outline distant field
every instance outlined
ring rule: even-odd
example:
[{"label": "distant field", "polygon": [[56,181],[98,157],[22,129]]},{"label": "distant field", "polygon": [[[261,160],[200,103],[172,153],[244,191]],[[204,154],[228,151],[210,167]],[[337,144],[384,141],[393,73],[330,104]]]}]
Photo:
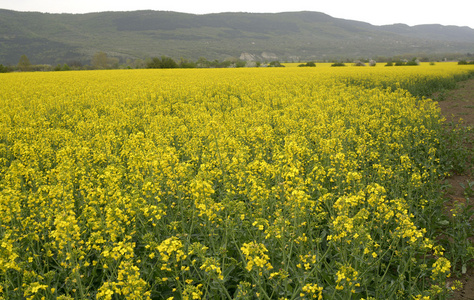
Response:
[{"label": "distant field", "polygon": [[[427,67],[435,67],[437,63],[444,67],[451,66],[461,67],[462,66],[457,66],[457,63],[452,62],[448,62],[434,63],[435,64],[431,66],[429,62],[422,62],[421,61],[420,66]],[[293,63],[281,63],[286,67],[297,67],[302,64],[303,64],[307,63],[304,60],[303,62]],[[321,63],[315,62],[316,66],[317,67],[321,67],[325,68],[330,67],[334,63]],[[353,62],[345,62],[344,64],[348,67],[352,67],[363,68],[363,66],[355,66]],[[387,63],[388,62],[376,62],[375,66],[371,67],[385,67]],[[368,66],[369,68],[369,63],[365,63],[367,68]]]},{"label": "distant field", "polygon": [[440,141],[444,128],[437,103],[422,96],[455,86],[457,80],[467,78],[474,67],[445,63],[407,67],[359,67],[333,68],[321,63],[315,68],[296,68],[294,63],[285,68],[92,71],[0,74],[0,269],[0,299],[256,299],[396,299],[444,299],[454,287],[446,284],[455,264],[445,253],[450,251],[436,239],[443,218],[440,179],[449,173],[446,154]]}]

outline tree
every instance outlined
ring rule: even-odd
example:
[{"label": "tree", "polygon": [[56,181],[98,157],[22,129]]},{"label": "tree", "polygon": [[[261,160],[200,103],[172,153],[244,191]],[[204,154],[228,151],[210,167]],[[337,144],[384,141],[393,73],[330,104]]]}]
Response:
[{"label": "tree", "polygon": [[316,64],[313,62],[308,62],[305,64],[299,64],[298,67],[316,67]]},{"label": "tree", "polygon": [[160,58],[156,57],[153,57],[151,61],[147,63],[147,68],[161,68],[161,62]]},{"label": "tree", "polygon": [[92,66],[96,69],[107,69],[108,67],[108,58],[106,53],[101,51],[95,53],[92,59]]},{"label": "tree", "polygon": [[136,59],[134,62],[134,67],[137,68],[144,68],[145,66],[145,61],[142,59]]},{"label": "tree", "polygon": [[245,67],[246,63],[247,62],[239,60],[235,62],[235,66],[236,68],[240,68]]},{"label": "tree", "polygon": [[70,69],[70,68],[66,63],[61,67],[61,71],[69,71]]},{"label": "tree", "polygon": [[18,68],[22,71],[27,71],[31,70],[31,64],[27,56],[26,55],[22,55],[20,58],[18,65]]},{"label": "tree", "polygon": [[162,56],[161,61],[161,68],[177,68],[178,66],[178,65],[172,58],[164,56]]},{"label": "tree", "polygon": [[11,67],[5,66],[4,67],[1,63],[0,66],[0,73],[5,73],[10,72],[12,71]]},{"label": "tree", "polygon": [[282,64],[278,61],[273,61],[271,62],[270,62],[268,66],[271,67],[284,67],[284,65],[280,65]]},{"label": "tree", "polygon": [[132,69],[144,68],[145,66],[145,62],[141,59],[136,59],[132,61],[131,59],[127,59],[126,62],[127,68]]},{"label": "tree", "polygon": [[68,64],[71,69],[73,69],[78,70],[82,68],[83,66],[82,62],[78,60],[74,60],[72,61]]},{"label": "tree", "polygon": [[150,61],[147,65],[147,68],[176,68],[179,66],[178,65],[172,58],[164,56],[162,56],[161,59],[157,57],[152,58],[151,63]]},{"label": "tree", "polygon": [[179,64],[179,68],[195,68],[196,66],[196,64],[194,62],[190,61],[186,60],[188,59],[181,58]]},{"label": "tree", "polygon": [[356,60],[354,63],[354,66],[366,66],[366,64],[360,60]]},{"label": "tree", "polygon": [[203,68],[210,67],[210,63],[206,58],[202,57],[201,57],[197,60],[196,64],[198,68]]}]

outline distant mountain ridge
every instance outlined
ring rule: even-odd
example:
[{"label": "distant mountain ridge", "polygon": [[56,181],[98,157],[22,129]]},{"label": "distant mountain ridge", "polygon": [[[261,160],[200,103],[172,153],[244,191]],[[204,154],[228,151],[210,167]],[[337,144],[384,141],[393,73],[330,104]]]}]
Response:
[{"label": "distant mountain ridge", "polygon": [[52,64],[74,61],[89,63],[94,53],[103,51],[122,60],[166,55],[177,59],[181,57],[195,60],[202,56],[210,60],[232,57],[248,59],[276,59],[284,61],[313,60],[325,60],[351,58],[372,58],[378,56],[388,57],[401,54],[428,55],[441,55],[445,53],[463,53],[474,52],[474,29],[468,27],[433,25],[410,26],[402,24],[378,26],[363,22],[334,18],[324,13],[307,11],[278,13],[224,13],[200,15],[161,11],[108,12],[81,14],[53,14],[33,12],[19,12],[0,9],[0,64],[16,64],[22,54],[26,54],[32,63],[37,64],[43,63]]}]

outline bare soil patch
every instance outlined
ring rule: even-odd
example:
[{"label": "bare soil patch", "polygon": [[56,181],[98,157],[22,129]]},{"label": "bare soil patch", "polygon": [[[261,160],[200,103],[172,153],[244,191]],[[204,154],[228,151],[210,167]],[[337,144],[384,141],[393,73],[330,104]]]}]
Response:
[{"label": "bare soil patch", "polygon": [[[439,105],[441,109],[443,114],[446,118],[449,123],[451,121],[456,122],[460,122],[460,118],[463,125],[474,127],[474,78],[469,80],[458,83],[459,88],[443,93],[442,97],[438,94],[436,98],[440,98]],[[444,100],[440,99],[444,98]]]},{"label": "bare soil patch", "polygon": [[[463,126],[467,126],[474,127],[474,78],[460,83],[457,89],[434,95],[433,99],[438,99],[442,114],[450,122],[457,123]],[[452,205],[455,201],[462,202],[466,202],[466,197],[464,193],[464,186],[469,181],[474,181],[474,168],[466,170],[465,174],[455,174],[446,180],[450,186],[446,195],[450,200],[447,205]],[[463,289],[457,290],[452,299],[457,300],[463,300],[470,299],[474,300],[474,267],[468,266],[467,272],[458,278],[453,278],[463,282]],[[474,141],[474,137],[471,133],[470,145]]]}]

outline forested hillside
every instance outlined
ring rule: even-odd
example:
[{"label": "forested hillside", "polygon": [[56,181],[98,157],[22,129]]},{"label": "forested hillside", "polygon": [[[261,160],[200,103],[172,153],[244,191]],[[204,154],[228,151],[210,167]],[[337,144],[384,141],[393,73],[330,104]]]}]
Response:
[{"label": "forested hillside", "polygon": [[474,52],[474,29],[467,27],[432,25],[409,26],[401,24],[377,26],[362,22],[334,18],[320,12],[254,13],[225,13],[201,15],[159,11],[109,12],[82,14],[54,14],[0,10],[0,64],[17,64],[20,56],[25,53],[33,64],[52,64],[76,61],[89,63],[95,52],[102,51],[121,60],[151,57],[165,55],[178,59],[182,57],[193,60],[203,57],[211,60],[231,57],[258,60],[286,60],[290,61],[307,60],[325,60],[349,58],[368,58],[409,54],[441,57],[447,53],[465,53]]}]

